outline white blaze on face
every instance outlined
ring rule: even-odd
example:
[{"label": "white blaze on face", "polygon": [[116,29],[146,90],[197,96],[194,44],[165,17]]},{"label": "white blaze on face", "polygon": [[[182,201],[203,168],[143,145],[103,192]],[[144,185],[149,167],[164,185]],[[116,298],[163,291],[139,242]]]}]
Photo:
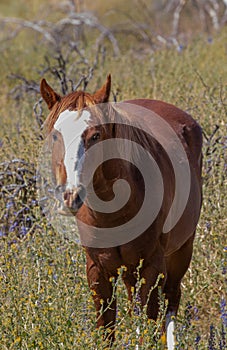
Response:
[{"label": "white blaze on face", "polygon": [[82,169],[75,169],[75,165],[78,160],[79,149],[81,146],[82,139],[82,135],[88,126],[88,122],[90,119],[90,112],[84,110],[79,117],[78,111],[72,111],[66,110],[60,114],[57,120],[54,125],[54,128],[62,134],[65,150],[64,164],[66,169],[67,179],[67,189],[71,189],[74,187],[78,187],[79,183],[80,171]]}]

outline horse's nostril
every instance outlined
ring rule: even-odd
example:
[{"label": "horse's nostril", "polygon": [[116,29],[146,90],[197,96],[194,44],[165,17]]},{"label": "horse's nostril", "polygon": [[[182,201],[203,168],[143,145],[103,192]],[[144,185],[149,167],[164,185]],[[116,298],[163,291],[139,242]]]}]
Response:
[{"label": "horse's nostril", "polygon": [[86,190],[85,188],[81,183],[78,187],[71,189],[66,190],[63,195],[64,202],[64,206],[70,210],[72,212],[77,212],[83,204],[86,196]]}]

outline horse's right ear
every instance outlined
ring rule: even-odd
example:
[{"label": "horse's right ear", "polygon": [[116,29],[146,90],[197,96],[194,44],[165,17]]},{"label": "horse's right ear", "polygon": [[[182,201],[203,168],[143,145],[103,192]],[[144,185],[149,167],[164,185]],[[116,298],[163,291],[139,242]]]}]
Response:
[{"label": "horse's right ear", "polygon": [[45,79],[42,79],[40,85],[40,90],[42,97],[46,103],[49,109],[53,109],[52,108],[56,102],[57,102],[61,100],[60,94],[59,96],[48,84]]}]

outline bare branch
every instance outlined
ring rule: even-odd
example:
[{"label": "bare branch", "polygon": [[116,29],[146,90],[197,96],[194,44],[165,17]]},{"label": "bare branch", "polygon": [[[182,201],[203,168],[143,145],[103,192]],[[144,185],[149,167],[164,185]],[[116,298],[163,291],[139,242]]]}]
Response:
[{"label": "bare branch", "polygon": [[101,33],[98,39],[97,40],[97,46],[99,46],[101,41],[107,37],[110,41],[112,44],[115,55],[119,55],[120,54],[120,50],[116,39],[111,31],[107,28],[101,24],[99,22],[96,17],[95,18],[93,14],[86,12],[87,13],[73,14],[73,18],[64,18],[60,20],[60,21],[56,23],[56,27],[60,30],[61,30],[67,25],[75,26],[79,26],[82,24],[84,24],[92,28],[94,28],[98,29]]},{"label": "bare branch", "polygon": [[34,104],[33,109],[35,115],[36,121],[39,127],[39,128],[43,128],[42,127],[44,121],[43,114],[42,102],[42,98],[41,98]]},{"label": "bare branch", "polygon": [[174,12],[173,19],[173,28],[172,32],[173,36],[177,35],[178,31],[180,16],[181,13],[186,3],[186,0],[180,0],[179,3],[176,8]]},{"label": "bare branch", "polygon": [[42,21],[37,23],[25,20],[18,18],[13,18],[10,17],[6,18],[1,18],[1,22],[7,24],[18,24],[17,31],[18,32],[24,28],[28,28],[38,32],[38,33],[42,34],[45,39],[50,42],[54,44],[56,44],[56,42],[53,36],[46,30],[41,26],[43,26],[45,22]]},{"label": "bare branch", "polygon": [[37,94],[37,93],[39,94],[40,93],[39,86],[36,82],[32,80],[28,80],[23,76],[16,74],[12,74],[7,77],[10,79],[18,80],[20,83],[15,86],[10,92],[10,94],[15,98],[13,99],[20,100],[22,97],[24,92],[25,93],[29,93],[31,92]]},{"label": "bare branch", "polygon": [[78,13],[74,12],[70,12],[68,17],[63,18],[56,23],[53,23],[45,21],[40,21],[36,22],[24,20],[25,19],[7,17],[9,18],[1,18],[0,23],[7,24],[15,24],[17,27],[10,36],[9,39],[18,35],[21,30],[26,29],[31,29],[37,32],[42,35],[45,40],[52,44],[55,48],[59,48],[64,40],[70,41],[69,35],[63,35],[65,29],[70,26],[74,28],[81,29],[83,25],[88,27],[97,29],[101,33],[98,39],[98,44],[100,44],[100,41],[106,38],[111,42],[115,55],[119,55],[120,51],[117,41],[110,29],[103,26],[93,14],[89,12]]}]

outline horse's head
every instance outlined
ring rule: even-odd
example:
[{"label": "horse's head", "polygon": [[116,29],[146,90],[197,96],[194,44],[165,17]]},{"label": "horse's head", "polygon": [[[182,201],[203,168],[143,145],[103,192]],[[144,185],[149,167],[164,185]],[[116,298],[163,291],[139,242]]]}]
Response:
[{"label": "horse's head", "polygon": [[105,84],[99,90],[92,94],[82,91],[75,91],[63,97],[57,94],[47,83],[45,79],[42,80],[40,87],[41,94],[50,111],[44,126],[47,133],[48,143],[51,149],[52,167],[52,171],[56,195],[62,204],[62,209],[60,212],[63,214],[71,213],[75,214],[81,207],[86,197],[86,189],[81,179],[83,164],[85,157],[85,152],[92,146],[108,137],[106,129],[102,125],[93,123],[94,115],[95,105],[108,102],[111,84],[111,76],[109,75]]}]

